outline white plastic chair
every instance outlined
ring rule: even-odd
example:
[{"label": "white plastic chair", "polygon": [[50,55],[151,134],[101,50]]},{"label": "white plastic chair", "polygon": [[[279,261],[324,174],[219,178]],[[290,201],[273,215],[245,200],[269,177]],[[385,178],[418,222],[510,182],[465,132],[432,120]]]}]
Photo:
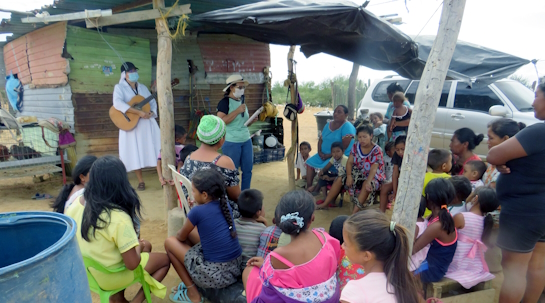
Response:
[{"label": "white plastic chair", "polygon": [[177,172],[176,168],[172,165],[168,165],[168,166],[172,172],[173,177],[175,184],[176,189],[181,203],[180,207],[184,210],[187,215],[189,213],[190,207],[182,188],[182,184],[186,188],[189,197],[192,201],[194,198],[192,192],[192,186],[190,181],[184,176]]}]

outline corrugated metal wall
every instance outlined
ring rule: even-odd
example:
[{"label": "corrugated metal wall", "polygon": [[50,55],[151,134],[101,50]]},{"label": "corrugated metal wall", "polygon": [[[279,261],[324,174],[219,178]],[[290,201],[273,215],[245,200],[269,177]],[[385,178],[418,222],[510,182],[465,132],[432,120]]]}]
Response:
[{"label": "corrugated metal wall", "polygon": [[[112,49],[104,41],[96,30],[90,30],[72,26],[67,27],[66,49],[69,57],[71,55],[69,82],[74,93],[91,93],[112,94],[114,86],[119,82],[120,76],[121,61]],[[140,79],[139,81],[149,87],[151,84],[151,72],[152,68],[150,51],[149,40],[125,35],[119,36],[105,33],[101,33],[104,38],[121,56],[126,61],[134,63],[139,69]]]},{"label": "corrugated metal wall", "polygon": [[66,22],[60,22],[37,30],[6,44],[3,49],[4,51],[4,60],[6,68],[5,73],[7,75],[11,72],[18,74],[19,78],[24,85],[29,84],[31,88],[38,87],[65,86],[68,81],[67,75],[69,72],[67,60],[62,57],[66,35]]},{"label": "corrugated metal wall", "polygon": [[72,103],[72,93],[69,85],[55,88],[38,88],[32,89],[27,85],[25,84],[23,98],[23,111],[17,116],[35,116],[39,119],[46,119],[51,117],[55,117],[70,124],[73,131],[74,127],[74,107]]}]

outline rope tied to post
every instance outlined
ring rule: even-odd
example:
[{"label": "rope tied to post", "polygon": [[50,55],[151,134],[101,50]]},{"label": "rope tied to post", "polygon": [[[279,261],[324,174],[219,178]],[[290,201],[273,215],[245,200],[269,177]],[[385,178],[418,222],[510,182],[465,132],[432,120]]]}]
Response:
[{"label": "rope tied to post", "polygon": [[[189,17],[185,14],[183,14],[183,15],[179,17],[175,33],[173,35],[168,29],[168,33],[171,39],[175,40],[181,32],[182,36],[185,36],[185,31],[187,27],[187,20],[189,20]],[[168,21],[166,20],[169,16],[171,12],[178,4],[179,0],[177,0],[171,8],[164,15],[162,10],[160,8],[159,10],[161,17],[167,26],[168,28]]]}]

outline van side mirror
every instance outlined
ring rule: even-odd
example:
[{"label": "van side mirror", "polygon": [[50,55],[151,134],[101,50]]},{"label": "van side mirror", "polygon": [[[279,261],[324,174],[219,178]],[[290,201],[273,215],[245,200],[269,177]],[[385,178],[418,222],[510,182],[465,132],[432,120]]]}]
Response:
[{"label": "van side mirror", "polygon": [[489,115],[493,116],[504,117],[508,114],[508,112],[506,108],[504,106],[500,105],[495,105],[489,108]]}]

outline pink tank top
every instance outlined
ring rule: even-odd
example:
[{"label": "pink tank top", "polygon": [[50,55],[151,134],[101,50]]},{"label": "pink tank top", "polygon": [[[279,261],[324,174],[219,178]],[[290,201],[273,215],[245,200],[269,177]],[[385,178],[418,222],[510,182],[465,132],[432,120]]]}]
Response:
[{"label": "pink tank top", "polygon": [[[325,282],[335,274],[337,269],[337,264],[340,254],[340,245],[337,239],[333,238],[327,233],[320,230],[313,229],[314,234],[316,235],[322,244],[322,248],[314,258],[303,264],[295,265],[280,255],[273,251],[267,257],[261,269],[260,274],[262,281],[267,281],[276,287],[289,288],[301,288],[310,286]],[[274,269],[269,261],[271,255],[289,267],[288,269]]]}]

